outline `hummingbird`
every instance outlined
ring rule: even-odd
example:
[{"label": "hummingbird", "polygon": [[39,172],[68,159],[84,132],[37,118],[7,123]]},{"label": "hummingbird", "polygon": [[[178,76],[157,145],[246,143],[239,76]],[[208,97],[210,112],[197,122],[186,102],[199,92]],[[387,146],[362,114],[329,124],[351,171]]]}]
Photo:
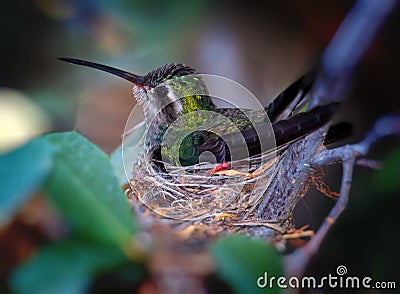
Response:
[{"label": "hummingbird", "polygon": [[[170,148],[173,155],[170,163],[177,166],[191,166],[198,163],[200,155],[206,151],[211,152],[214,156],[216,163],[221,164],[231,160],[233,149],[246,147],[247,151],[246,155],[250,157],[262,153],[260,145],[261,140],[260,136],[270,137],[274,136],[278,147],[301,138],[326,124],[338,108],[338,103],[332,103],[318,106],[305,112],[298,112],[307,102],[305,98],[309,92],[313,84],[315,76],[315,70],[309,73],[299,79],[287,88],[264,109],[269,121],[255,111],[233,107],[229,108],[218,108],[208,93],[207,86],[196,70],[189,66],[179,63],[171,63],[152,70],[144,75],[139,75],[97,63],[73,58],[58,58],[63,61],[104,71],[120,77],[133,83],[133,93],[136,100],[143,108],[147,130],[144,148],[145,156],[147,156],[158,166],[163,163],[163,139],[169,127],[182,117],[187,116],[191,117],[178,129],[194,129],[199,122],[205,123],[209,118],[201,116],[201,113],[216,113],[226,118],[235,126],[235,130],[239,130],[241,136],[233,136],[223,139],[216,132],[202,129],[194,131],[184,138],[176,148]],[[272,131],[257,132],[249,116],[249,112],[259,124],[272,122]],[[218,124],[219,131],[225,133],[233,133],[231,126],[224,124]]]}]

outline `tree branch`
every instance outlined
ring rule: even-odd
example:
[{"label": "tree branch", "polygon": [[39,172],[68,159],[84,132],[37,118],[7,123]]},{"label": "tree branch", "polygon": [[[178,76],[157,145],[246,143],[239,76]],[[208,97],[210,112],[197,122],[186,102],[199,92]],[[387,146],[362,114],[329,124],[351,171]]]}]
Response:
[{"label": "tree branch", "polygon": [[323,223],[320,227],[315,235],[304,247],[297,250],[286,258],[286,262],[288,274],[296,276],[301,276],[310,260],[318,251],[327,234],[334,224],[338,219],[347,206],[349,194],[351,186],[353,168],[356,163],[358,157],[365,156],[373,144],[387,136],[394,135],[400,136],[400,115],[388,115],[378,120],[367,134],[364,140],[356,144],[351,145],[347,145],[332,149],[327,149],[317,154],[311,162],[311,167],[316,167],[342,162],[343,170],[340,193],[338,200]]},{"label": "tree branch", "polygon": [[396,0],[386,0],[382,1],[370,0],[358,0],[348,14],[325,51],[322,58],[321,71],[316,81],[313,91],[310,107],[312,107],[334,101],[342,100],[348,84],[351,78],[354,69],[370,46],[378,31],[397,2]]}]

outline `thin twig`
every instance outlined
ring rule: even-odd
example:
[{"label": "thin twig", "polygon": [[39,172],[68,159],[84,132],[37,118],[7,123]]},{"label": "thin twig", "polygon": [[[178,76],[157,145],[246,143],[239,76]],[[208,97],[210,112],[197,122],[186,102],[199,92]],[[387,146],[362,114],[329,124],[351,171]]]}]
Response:
[{"label": "thin twig", "polygon": [[315,235],[304,247],[297,250],[287,258],[287,273],[294,276],[302,276],[306,267],[310,260],[318,251],[329,230],[330,230],[341,214],[347,206],[350,189],[351,188],[352,174],[356,158],[356,154],[350,151],[352,149],[340,149],[343,151],[342,156],[343,174],[341,184],[340,195],[335,205],[330,212],[328,216],[318,230]]},{"label": "thin twig", "polygon": [[236,226],[262,226],[270,228],[281,233],[281,234],[285,233],[285,229],[284,229],[278,225],[268,222],[262,222],[258,221],[256,222],[252,222],[248,221],[250,222],[240,222],[234,223],[236,222],[231,223],[231,225]]},{"label": "thin twig", "polygon": [[382,169],[383,165],[382,161],[369,159],[363,158],[359,158],[361,159],[357,159],[356,164],[358,166],[360,166],[372,169],[378,170]]}]

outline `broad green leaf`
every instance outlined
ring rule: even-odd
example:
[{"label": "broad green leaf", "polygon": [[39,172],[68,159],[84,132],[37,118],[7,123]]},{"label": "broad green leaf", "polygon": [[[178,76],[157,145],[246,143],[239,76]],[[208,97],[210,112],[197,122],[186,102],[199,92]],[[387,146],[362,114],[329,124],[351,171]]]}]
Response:
[{"label": "broad green leaf", "polygon": [[11,288],[14,293],[39,293],[43,294],[50,293],[62,294],[77,293],[87,293],[87,289],[95,274],[112,267],[120,265],[126,262],[126,258],[119,251],[104,247],[96,246],[92,244],[87,244],[75,241],[67,241],[69,242],[54,243],[48,246],[43,247],[32,260],[15,269],[12,273],[10,281]]},{"label": "broad green leaf", "polygon": [[391,152],[387,156],[384,161],[383,169],[376,173],[374,181],[374,186],[378,191],[383,192],[393,192],[400,189],[400,181],[399,177],[400,173],[400,149],[396,149]]},{"label": "broad green leaf", "polygon": [[52,147],[46,142],[40,139],[37,139],[30,142],[18,149],[0,157],[0,177],[1,181],[0,190],[0,227],[3,226],[28,199],[42,184],[52,167]]},{"label": "broad green leaf", "polygon": [[[239,235],[225,238],[215,243],[212,248],[212,252],[217,268],[217,274],[238,293],[280,293],[280,290],[275,282],[272,289],[267,287],[261,288],[257,286],[257,280],[262,277],[267,273],[268,278],[273,277],[277,278],[283,276],[283,269],[280,255],[272,245],[260,240],[255,240]],[[269,282],[262,279],[260,283]]]},{"label": "broad green leaf", "polygon": [[69,222],[74,232],[93,241],[117,245],[125,249],[131,239],[135,230],[135,225],[132,212],[111,165],[108,156],[82,136],[75,132],[49,134],[45,139],[54,146],[54,168],[45,185],[45,189],[52,200],[65,219]]}]

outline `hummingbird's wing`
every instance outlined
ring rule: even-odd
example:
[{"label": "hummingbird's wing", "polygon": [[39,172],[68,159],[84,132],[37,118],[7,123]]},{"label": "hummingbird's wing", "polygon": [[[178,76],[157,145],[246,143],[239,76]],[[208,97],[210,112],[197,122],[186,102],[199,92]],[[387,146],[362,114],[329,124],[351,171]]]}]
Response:
[{"label": "hummingbird's wing", "polygon": [[240,109],[230,108],[218,109],[217,111],[221,116],[225,118],[220,121],[216,120],[210,121],[209,126],[204,128],[210,133],[219,134],[223,134],[223,138],[215,135],[207,135],[198,147],[199,153],[206,151],[212,152],[216,157],[218,162],[224,160],[231,161],[231,155],[236,154],[241,154],[245,157],[257,155],[261,153],[288,143],[301,138],[326,124],[337,110],[339,103],[332,103],[316,107],[306,112],[298,113],[291,116],[287,119],[280,120],[272,124],[272,127],[254,127],[253,122],[259,126],[263,123],[269,123],[266,119],[265,113]]},{"label": "hummingbird's wing", "polygon": [[[258,128],[257,130],[253,127],[242,128],[240,132],[242,136],[227,136],[225,140],[225,144],[234,148],[241,146],[247,146],[250,157],[261,153],[261,148],[260,139],[263,141],[269,141],[275,138],[276,148],[285,144],[301,138],[326,124],[337,110],[339,103],[331,103],[329,104],[316,107],[306,112],[299,113],[292,116],[287,119],[276,122],[272,124],[272,130],[267,128]],[[246,125],[242,121],[241,125]],[[237,120],[236,116],[233,120]]]},{"label": "hummingbird's wing", "polygon": [[331,119],[332,115],[336,112],[340,104],[336,102],[325,105],[318,106],[306,112],[299,113],[294,115],[287,119],[279,121],[273,124],[274,133],[276,140],[277,147],[296,139],[300,138],[321,127],[327,123]]}]

